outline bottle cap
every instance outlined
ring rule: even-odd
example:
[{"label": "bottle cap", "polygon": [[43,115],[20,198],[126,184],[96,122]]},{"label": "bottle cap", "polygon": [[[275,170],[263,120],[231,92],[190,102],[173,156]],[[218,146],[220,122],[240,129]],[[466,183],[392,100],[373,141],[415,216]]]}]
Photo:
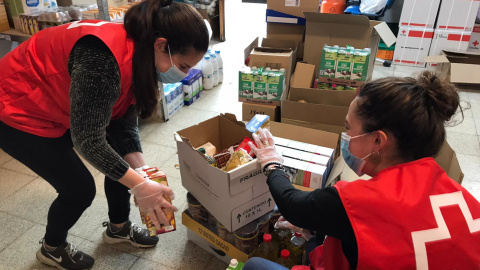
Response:
[{"label": "bottle cap", "polygon": [[239,262],[235,259],[231,259],[230,264],[231,267],[237,267],[238,263]]},{"label": "bottle cap", "polygon": [[294,233],[295,237],[302,237],[302,234],[298,232],[296,232]]},{"label": "bottle cap", "polygon": [[198,151],[204,154],[206,154],[206,150],[203,148],[199,148]]},{"label": "bottle cap", "polygon": [[215,52],[216,54],[220,54],[220,50],[216,50]]},{"label": "bottle cap", "polygon": [[271,234],[264,234],[263,237],[263,241],[267,243],[270,243],[272,241],[272,237]]},{"label": "bottle cap", "polygon": [[204,59],[209,60],[210,58],[210,56],[205,56]]},{"label": "bottle cap", "polygon": [[284,259],[288,259],[290,255],[290,254],[289,250],[285,249],[284,248],[281,252],[281,257]]}]

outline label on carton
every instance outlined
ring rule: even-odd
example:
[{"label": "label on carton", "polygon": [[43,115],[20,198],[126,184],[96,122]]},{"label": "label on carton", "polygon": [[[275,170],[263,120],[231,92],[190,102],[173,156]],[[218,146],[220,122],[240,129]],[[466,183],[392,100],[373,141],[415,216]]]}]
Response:
[{"label": "label on carton", "polygon": [[232,228],[239,228],[249,223],[273,210],[275,203],[270,192],[264,194],[241,206],[237,208],[232,211]]},{"label": "label on carton", "polygon": [[321,61],[320,63],[319,76],[323,77],[327,77],[334,78],[335,76],[335,72],[337,63],[337,59],[338,49],[333,48],[326,46],[324,46]]},{"label": "label on carton", "polygon": [[289,6],[298,7],[300,6],[300,0],[285,0],[285,6]]},{"label": "label on carton", "polygon": [[369,59],[370,53],[367,51],[361,50],[357,50],[353,56],[352,71],[352,80],[362,81],[366,81],[368,75]]},{"label": "label on carton", "polygon": [[267,99],[270,100],[280,100],[284,90],[285,78],[286,77],[282,74],[284,73],[276,72],[272,72],[268,74],[268,90]]},{"label": "label on carton", "polygon": [[337,57],[337,65],[335,74],[335,78],[350,80],[351,76],[352,56],[350,52],[340,51],[339,50]]},{"label": "label on carton", "polygon": [[253,98],[253,86],[253,75],[251,72],[247,71],[240,71],[239,74],[239,96],[245,98]]},{"label": "label on carton", "polygon": [[254,75],[254,87],[253,98],[256,99],[260,99],[267,100],[267,88],[268,78],[267,73],[262,72]]}]

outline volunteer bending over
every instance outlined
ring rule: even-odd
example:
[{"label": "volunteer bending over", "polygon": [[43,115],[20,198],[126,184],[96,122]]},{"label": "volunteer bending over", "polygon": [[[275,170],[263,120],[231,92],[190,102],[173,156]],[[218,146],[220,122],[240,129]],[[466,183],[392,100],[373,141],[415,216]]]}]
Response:
[{"label": "volunteer bending over", "polygon": [[[449,121],[459,107],[459,97],[454,86],[442,82],[433,74],[426,72],[416,80],[412,78],[384,78],[365,84],[350,105],[345,124],[346,131],[341,137],[341,152],[348,166],[359,175],[367,174],[373,177],[370,181],[360,180],[349,182],[340,181],[334,186],[307,192],[297,190],[290,183],[283,170],[282,157],[276,152],[271,134],[266,130],[255,138],[258,147],[256,154],[268,176],[267,182],[273,197],[282,215],[294,226],[315,231],[321,235],[327,235],[323,244],[309,254],[311,268],[297,266],[292,269],[478,269],[480,261],[480,203],[460,185],[449,177],[433,158],[437,155],[445,139],[445,122]],[[258,258],[253,258],[246,263],[244,270],[259,269],[287,269],[274,263]]]},{"label": "volunteer bending over", "polygon": [[156,226],[168,223],[162,209],[173,211],[178,210],[164,199],[163,195],[173,196],[172,189],[141,177],[134,169],[145,166],[138,133],[137,116],[144,118],[151,116],[158,102],[159,92],[157,83],[171,83],[178,82],[185,78],[188,70],[200,61],[207,50],[209,41],[208,30],[200,14],[191,6],[166,0],[147,0],[127,10],[124,24],[101,21],[81,21],[41,31],[0,60],[0,148],[32,170],[52,185],[59,194],[49,209],[46,233],[36,257],[42,262],[63,269],[89,269],[95,260],[66,241],[68,231],[91,204],[96,192],[94,179],[73,148],[86,160],[105,175],[105,193],[107,198],[110,222],[105,222],[104,241],[108,243],[128,242],[137,247],[153,247],[158,243],[158,236],[150,237],[145,229],[139,227],[129,221],[130,203],[130,190],[141,210],[148,210]]}]

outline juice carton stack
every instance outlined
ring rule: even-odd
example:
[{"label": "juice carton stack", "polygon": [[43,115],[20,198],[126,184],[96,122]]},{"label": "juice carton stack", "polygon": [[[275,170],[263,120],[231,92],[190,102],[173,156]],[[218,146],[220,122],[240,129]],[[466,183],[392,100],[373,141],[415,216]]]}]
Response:
[{"label": "juice carton stack", "polygon": [[239,97],[245,98],[267,100],[272,100],[279,101],[286,87],[285,74],[285,69],[272,69],[268,67],[243,67],[239,72]]},{"label": "juice carton stack", "polygon": [[319,72],[319,77],[316,82],[317,88],[329,90],[357,90],[357,88],[349,86],[348,83],[342,84],[331,83],[330,80],[325,80],[325,78],[346,80],[351,81],[366,81],[367,79],[370,60],[370,55],[371,51],[369,48],[361,49],[356,49],[350,46],[345,47],[341,47],[337,45],[332,46],[324,45]]}]

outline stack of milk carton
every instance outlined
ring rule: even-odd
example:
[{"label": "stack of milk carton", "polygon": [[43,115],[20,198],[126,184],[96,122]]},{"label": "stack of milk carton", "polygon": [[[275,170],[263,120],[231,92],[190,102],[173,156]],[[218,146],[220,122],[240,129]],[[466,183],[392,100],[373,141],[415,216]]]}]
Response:
[{"label": "stack of milk carton", "polygon": [[174,114],[184,106],[183,93],[183,84],[179,82],[180,83],[167,84],[163,84],[164,99],[163,100],[164,116],[165,120],[169,120]]},{"label": "stack of milk carton", "polygon": [[468,47],[474,26],[476,15],[479,8],[480,1],[464,0],[424,0],[420,1],[412,0],[405,0],[400,21],[400,25],[394,57],[394,62],[398,64],[412,66],[424,67],[425,63],[424,58],[428,55],[440,55],[443,50],[456,51],[466,51]]},{"label": "stack of milk carton", "polygon": [[200,93],[203,89],[202,82],[202,71],[197,69],[190,69],[188,75],[188,76],[181,81],[183,85],[184,100],[184,104],[188,106],[192,104],[200,97]]}]

